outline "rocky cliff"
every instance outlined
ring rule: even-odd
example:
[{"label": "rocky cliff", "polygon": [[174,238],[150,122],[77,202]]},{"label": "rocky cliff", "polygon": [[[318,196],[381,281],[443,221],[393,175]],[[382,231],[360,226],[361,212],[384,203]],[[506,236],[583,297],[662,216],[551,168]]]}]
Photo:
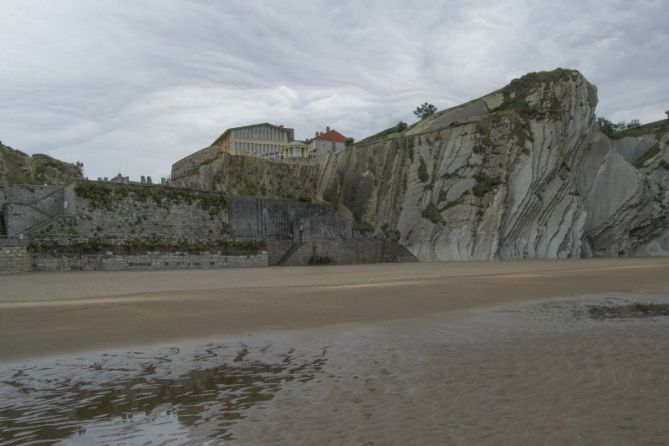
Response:
[{"label": "rocky cliff", "polygon": [[21,184],[63,185],[82,178],[82,173],[81,166],[64,162],[43,154],[28,155],[18,150],[13,149],[0,143],[0,183]]},{"label": "rocky cliff", "polygon": [[[406,129],[390,129],[323,160],[317,166],[296,166],[224,156],[201,168],[189,180],[206,188],[241,190],[249,181],[258,186],[242,193],[330,201],[344,217],[396,238],[422,260],[456,260],[648,255],[669,255],[669,194],[669,121],[661,121],[610,136],[599,130],[594,113],[597,102],[596,89],[577,71],[559,69],[551,72],[531,73],[486,96],[431,116]],[[251,176],[239,163],[257,163]]]}]

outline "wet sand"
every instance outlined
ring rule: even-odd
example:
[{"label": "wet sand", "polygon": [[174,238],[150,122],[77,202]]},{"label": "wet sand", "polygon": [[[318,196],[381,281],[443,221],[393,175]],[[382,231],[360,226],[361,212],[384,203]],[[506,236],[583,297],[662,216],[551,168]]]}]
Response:
[{"label": "wet sand", "polygon": [[110,445],[121,444],[386,445],[425,444],[463,445],[534,444],[666,444],[669,426],[669,259],[613,259],[570,261],[445,263],[239,270],[49,274],[0,276],[0,444]]},{"label": "wet sand", "polygon": [[0,368],[0,443],[10,445],[35,444],[89,445],[143,444],[308,445],[394,445],[421,444],[460,445],[667,444],[669,408],[669,296],[607,295],[518,303],[394,321],[235,336],[18,361]]},{"label": "wet sand", "polygon": [[592,260],[389,264],[321,267],[220,270],[53,273],[0,276],[0,360],[6,361],[21,358],[224,335],[249,335],[271,330],[288,330],[321,327],[337,324],[364,324],[433,315],[471,308],[553,297],[608,293],[642,293],[669,294],[669,259],[596,259]]}]

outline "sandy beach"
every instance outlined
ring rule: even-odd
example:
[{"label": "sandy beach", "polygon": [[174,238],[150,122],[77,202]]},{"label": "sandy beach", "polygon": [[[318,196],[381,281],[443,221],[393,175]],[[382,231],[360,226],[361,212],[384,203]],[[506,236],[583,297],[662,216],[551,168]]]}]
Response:
[{"label": "sandy beach", "polygon": [[498,305],[533,299],[603,293],[669,293],[669,259],[658,258],[608,259],[497,262],[463,262],[384,264],[319,267],[113,272],[97,272],[0,275],[0,359],[10,359],[212,336],[256,333],[261,331],[309,328],[346,323],[365,323],[417,317],[482,306]]},{"label": "sandy beach", "polygon": [[0,444],[18,445],[33,441],[59,445],[174,444],[334,445],[475,444],[662,444],[669,434],[666,422],[669,360],[669,259],[610,259],[602,260],[396,264],[329,267],[106,273],[35,274],[0,277]]}]

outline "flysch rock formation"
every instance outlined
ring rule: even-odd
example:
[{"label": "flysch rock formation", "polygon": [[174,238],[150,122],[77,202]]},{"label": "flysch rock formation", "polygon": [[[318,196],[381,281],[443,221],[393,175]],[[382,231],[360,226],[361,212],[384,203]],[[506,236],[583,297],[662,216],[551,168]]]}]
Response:
[{"label": "flysch rock formation", "polygon": [[[669,120],[663,120],[611,136],[603,133],[596,122],[597,91],[578,71],[560,69],[549,72],[531,73],[486,96],[431,116],[406,129],[388,130],[337,153],[320,159],[317,165],[295,165],[222,155],[180,181],[185,185],[270,197],[327,201],[336,206],[340,214],[399,241],[421,260],[464,260],[669,255],[669,195]],[[253,165],[253,176],[243,166]]]}]

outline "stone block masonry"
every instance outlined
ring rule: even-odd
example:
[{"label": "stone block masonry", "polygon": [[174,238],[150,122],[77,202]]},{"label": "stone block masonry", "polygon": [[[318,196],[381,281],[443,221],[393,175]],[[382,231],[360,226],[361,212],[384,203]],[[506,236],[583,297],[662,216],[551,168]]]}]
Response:
[{"label": "stone block masonry", "polygon": [[217,146],[211,146],[200,150],[176,162],[172,167],[172,179],[174,180],[197,173],[198,168],[203,165],[214,160],[220,153],[220,148]]},{"label": "stone block masonry", "polygon": [[283,265],[289,266],[310,265],[346,264],[355,264],[389,262],[405,262],[417,260],[414,256],[396,242],[391,240],[338,239],[322,240],[313,240],[295,244],[295,252],[288,258],[283,259]]},{"label": "stone block masonry", "polygon": [[162,186],[95,182],[82,180],[64,188],[44,190],[16,187],[11,190],[12,202],[4,201],[7,229],[16,245],[8,246],[1,252],[0,272],[44,271],[257,267],[280,264],[291,265],[365,263],[395,260],[395,243],[385,240],[351,239],[355,235],[350,222],[340,217],[330,204],[231,196],[227,194]]},{"label": "stone block masonry", "polygon": [[0,241],[0,273],[4,272],[13,273],[28,272],[32,270],[30,253],[28,252],[26,243],[20,241],[8,240],[4,239]]},{"label": "stone block masonry", "polygon": [[333,207],[328,204],[306,203],[263,199],[248,197],[231,197],[228,212],[231,232],[234,237],[247,238],[255,238],[267,240],[299,240],[301,230],[301,236],[303,240],[326,237],[333,238],[343,238],[350,237],[352,231],[351,224],[337,215]]},{"label": "stone block masonry", "polygon": [[155,251],[138,254],[119,254],[112,252],[93,254],[70,254],[42,253],[33,255],[31,270],[36,271],[111,271],[144,269],[148,270],[171,269],[193,269],[239,267],[268,267],[268,253],[264,251],[248,255],[230,255],[219,252],[206,252],[195,254],[184,252],[167,252]]},{"label": "stone block masonry", "polygon": [[227,206],[227,198],[224,194],[177,189],[155,185],[130,185],[84,181],[80,181],[66,188],[65,195],[68,205],[61,218],[31,234],[33,240],[53,242],[60,245],[69,245],[88,242],[93,239],[115,244],[140,240],[160,240],[164,242],[178,242],[186,240],[210,241],[228,238],[229,230]]},{"label": "stone block masonry", "polygon": [[28,229],[49,220],[58,215],[62,214],[65,203],[64,188],[57,186],[42,186],[28,185],[0,184],[0,235],[16,236]]}]

